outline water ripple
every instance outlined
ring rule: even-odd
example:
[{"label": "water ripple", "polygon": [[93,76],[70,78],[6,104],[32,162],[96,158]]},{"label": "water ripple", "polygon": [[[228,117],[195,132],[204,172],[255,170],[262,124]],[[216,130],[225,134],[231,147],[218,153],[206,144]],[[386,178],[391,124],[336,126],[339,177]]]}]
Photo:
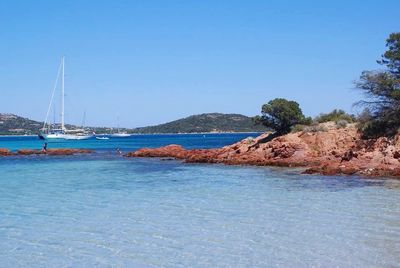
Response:
[{"label": "water ripple", "polygon": [[85,267],[89,266],[110,267],[252,267],[397,267],[400,262],[400,182],[395,180],[375,180],[356,177],[328,177],[301,175],[288,169],[255,167],[234,167],[218,165],[183,164],[177,161],[162,161],[155,159],[127,159],[111,156],[108,160],[95,156],[64,158],[53,158],[46,160],[35,158],[20,158],[0,163],[0,267]]}]

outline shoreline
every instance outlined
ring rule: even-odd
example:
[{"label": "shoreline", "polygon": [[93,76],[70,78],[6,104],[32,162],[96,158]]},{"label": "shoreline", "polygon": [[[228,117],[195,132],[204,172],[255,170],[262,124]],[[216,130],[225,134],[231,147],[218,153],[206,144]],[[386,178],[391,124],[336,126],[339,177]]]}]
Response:
[{"label": "shoreline", "polygon": [[[342,174],[349,175],[359,175],[373,177],[393,177],[400,178],[400,134],[392,138],[382,138],[371,140],[363,140],[355,127],[337,128],[335,124],[324,123],[323,127],[324,131],[302,131],[275,137],[271,132],[261,134],[255,138],[248,137],[236,143],[219,148],[203,149],[185,149],[179,145],[169,145],[157,148],[144,148],[124,154],[125,157],[145,157],[172,158],[188,163],[213,163],[229,165],[264,166],[275,166],[291,168],[295,167],[304,169],[303,174],[311,174],[334,175]],[[20,150],[12,151],[0,148],[0,156],[23,155],[67,155],[83,153],[92,153],[96,150],[62,148],[58,149],[50,149],[45,153],[40,150]],[[240,134],[258,134],[246,132]],[[192,133],[188,135],[199,135],[199,133]],[[141,135],[154,135],[152,134],[137,134]]]},{"label": "shoreline", "polygon": [[392,139],[386,138],[381,138],[374,140],[362,140],[355,127],[350,127],[339,129],[329,124],[325,124],[327,131],[290,133],[284,136],[274,137],[269,133],[263,134],[254,139],[248,138],[231,145],[215,149],[197,149],[187,150],[178,145],[172,145],[156,148],[144,148],[128,153],[125,157],[167,157],[182,160],[187,163],[216,163],[230,165],[269,166],[294,167],[301,167],[305,169],[303,173],[308,174],[337,175],[341,174],[348,175],[359,175],[373,177],[391,177],[400,178],[400,133]]}]

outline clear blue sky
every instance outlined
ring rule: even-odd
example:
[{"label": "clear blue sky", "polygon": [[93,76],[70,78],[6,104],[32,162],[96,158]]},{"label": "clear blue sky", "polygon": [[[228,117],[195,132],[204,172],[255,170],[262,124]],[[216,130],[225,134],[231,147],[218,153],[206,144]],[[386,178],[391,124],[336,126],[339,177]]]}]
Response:
[{"label": "clear blue sky", "polygon": [[331,1],[203,0],[191,1],[153,0],[131,1],[18,1],[0,1],[0,112],[9,112],[39,120],[44,118],[61,55],[66,55],[66,122],[79,124],[86,108],[88,125],[116,125],[116,119],[119,114],[121,126],[132,127],[161,123],[194,114],[209,112],[240,113],[247,115],[258,115],[262,104],[276,97],[283,97],[298,101],[306,114],[313,116],[339,107],[352,112],[352,103],[361,97],[352,85],[362,70],[379,68],[376,61],[385,49],[385,39],[391,32],[400,31],[400,0]]}]

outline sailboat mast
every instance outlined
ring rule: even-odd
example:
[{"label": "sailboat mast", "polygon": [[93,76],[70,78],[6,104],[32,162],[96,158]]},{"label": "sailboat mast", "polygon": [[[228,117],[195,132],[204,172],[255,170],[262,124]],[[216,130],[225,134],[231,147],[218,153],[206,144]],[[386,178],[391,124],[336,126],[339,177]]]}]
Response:
[{"label": "sailboat mast", "polygon": [[62,58],[62,94],[61,111],[61,129],[63,130],[65,129],[64,114],[64,99],[65,95],[64,86],[64,73],[65,75],[64,66],[64,55]]},{"label": "sailboat mast", "polygon": [[82,124],[81,128],[82,127],[83,130],[85,128],[86,120],[86,110],[85,108],[83,115]]}]

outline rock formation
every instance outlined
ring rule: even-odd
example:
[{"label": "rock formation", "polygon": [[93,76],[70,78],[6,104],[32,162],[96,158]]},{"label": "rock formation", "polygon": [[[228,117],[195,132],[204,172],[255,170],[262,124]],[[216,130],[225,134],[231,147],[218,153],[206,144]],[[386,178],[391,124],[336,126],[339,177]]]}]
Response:
[{"label": "rock formation", "polygon": [[217,149],[204,149],[186,150],[177,144],[153,149],[146,148],[126,154],[130,157],[171,157],[189,162],[202,163],[221,163],[231,165],[249,165],[272,166],[305,167],[304,173],[318,173],[327,175],[340,174],[354,174],[374,176],[400,176],[400,134],[393,138],[381,138],[374,140],[362,140],[355,126],[351,125],[345,128],[337,128],[333,123],[326,123],[317,131],[303,131],[274,138],[271,133],[266,133],[256,138],[248,138],[234,144]]}]

